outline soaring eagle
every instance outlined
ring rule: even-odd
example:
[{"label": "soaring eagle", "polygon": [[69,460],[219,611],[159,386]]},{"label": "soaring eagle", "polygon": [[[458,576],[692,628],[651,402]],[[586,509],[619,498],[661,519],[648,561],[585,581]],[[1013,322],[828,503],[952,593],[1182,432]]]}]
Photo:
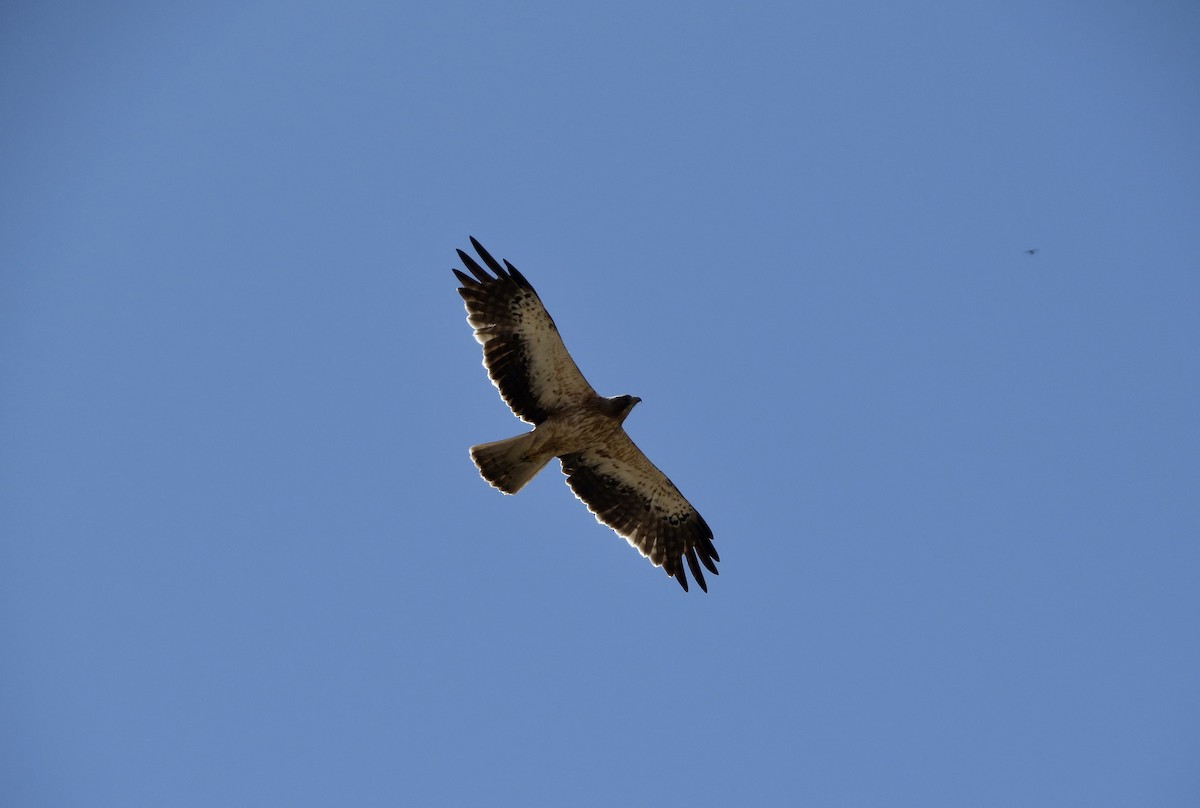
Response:
[{"label": "soaring eagle", "polygon": [[716,575],[718,557],[710,527],[667,477],[636,446],[621,426],[640,398],[625,395],[609,398],[598,395],[581,373],[566,348],[553,321],[530,283],[510,262],[498,263],[472,236],[471,243],[493,276],[462,250],[456,251],[474,278],[454,268],[475,338],[483,345],[484,364],[493,383],[516,416],[534,425],[534,430],[509,439],[470,447],[470,454],[485,481],[506,494],[515,494],[554,457],[559,457],[570,488],[599,521],[611,528],[688,591],[684,559],[702,590],[708,591],[700,564]]}]

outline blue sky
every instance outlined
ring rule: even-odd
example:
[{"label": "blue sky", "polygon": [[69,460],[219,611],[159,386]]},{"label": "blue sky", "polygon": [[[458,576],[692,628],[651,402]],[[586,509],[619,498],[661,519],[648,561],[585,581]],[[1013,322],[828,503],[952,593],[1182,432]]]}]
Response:
[{"label": "blue sky", "polygon": [[[0,791],[11,806],[808,804],[838,806],[1195,805],[1200,785],[1200,405],[1199,11],[1189,2],[1005,3],[437,3],[10,4],[0,16],[0,389]],[[644,398],[625,426],[714,527],[722,575],[688,596],[588,514],[552,465],[517,497],[503,497],[477,477],[466,447],[522,431],[487,381],[450,270],[469,233],[531,278],[594,387]]]}]

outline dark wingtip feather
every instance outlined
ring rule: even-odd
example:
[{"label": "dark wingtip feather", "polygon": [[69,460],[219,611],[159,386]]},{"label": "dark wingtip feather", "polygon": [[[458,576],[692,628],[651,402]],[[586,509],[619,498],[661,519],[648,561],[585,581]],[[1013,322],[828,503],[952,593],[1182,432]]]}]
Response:
[{"label": "dark wingtip feather", "polygon": [[690,547],[686,554],[687,562],[694,578],[703,591],[707,593],[707,586],[696,553],[695,547]]},{"label": "dark wingtip feather", "polygon": [[696,546],[700,548],[701,559],[710,571],[718,573],[712,562],[720,562],[720,557],[712,541],[714,536],[713,532],[701,515],[697,513],[697,523],[700,533],[697,537]]},{"label": "dark wingtip feather", "polygon": [[510,275],[519,285],[533,292],[533,287],[517,268],[507,260],[503,261]]},{"label": "dark wingtip feather", "polygon": [[676,580],[686,593],[688,590],[688,582],[681,566],[680,568],[674,571],[669,571],[668,574],[676,579]]},{"label": "dark wingtip feather", "polygon": [[459,280],[463,287],[470,288],[480,286],[479,282],[459,270],[455,268],[452,270]]},{"label": "dark wingtip feather", "polygon": [[480,282],[487,283],[495,279],[490,275],[470,256],[462,250],[455,250],[466,267],[478,278]]},{"label": "dark wingtip feather", "polygon": [[699,545],[700,554],[699,555],[700,559],[706,568],[715,574],[719,573],[714,563],[720,560],[714,545],[710,539],[704,539]]},{"label": "dark wingtip feather", "polygon": [[506,273],[504,269],[501,265],[473,236],[469,236],[471,243],[485,263],[498,277],[505,277]]}]

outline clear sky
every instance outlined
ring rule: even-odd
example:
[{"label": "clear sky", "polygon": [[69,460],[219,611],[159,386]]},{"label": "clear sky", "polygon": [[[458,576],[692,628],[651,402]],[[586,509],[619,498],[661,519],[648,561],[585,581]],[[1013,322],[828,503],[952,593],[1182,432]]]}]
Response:
[{"label": "clear sky", "polygon": [[[1200,11],[1193,2],[606,3],[7,3],[0,18],[0,690],[0,802],[7,806],[437,805],[1196,806],[1200,788]],[[599,392],[643,397],[625,427],[714,527],[722,568],[707,594],[683,591],[583,509],[553,464],[515,498],[490,490],[471,465],[466,447],[522,432],[486,378],[450,270],[471,234],[535,284],[583,371]]]}]

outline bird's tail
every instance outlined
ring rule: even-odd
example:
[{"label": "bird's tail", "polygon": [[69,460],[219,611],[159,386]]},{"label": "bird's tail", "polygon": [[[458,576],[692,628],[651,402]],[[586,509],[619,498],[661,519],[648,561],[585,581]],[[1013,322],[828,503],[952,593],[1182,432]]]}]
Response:
[{"label": "bird's tail", "polygon": [[489,484],[507,494],[514,494],[526,485],[551,459],[552,455],[534,455],[534,433],[530,432],[509,439],[470,447],[470,454],[482,476]]}]

